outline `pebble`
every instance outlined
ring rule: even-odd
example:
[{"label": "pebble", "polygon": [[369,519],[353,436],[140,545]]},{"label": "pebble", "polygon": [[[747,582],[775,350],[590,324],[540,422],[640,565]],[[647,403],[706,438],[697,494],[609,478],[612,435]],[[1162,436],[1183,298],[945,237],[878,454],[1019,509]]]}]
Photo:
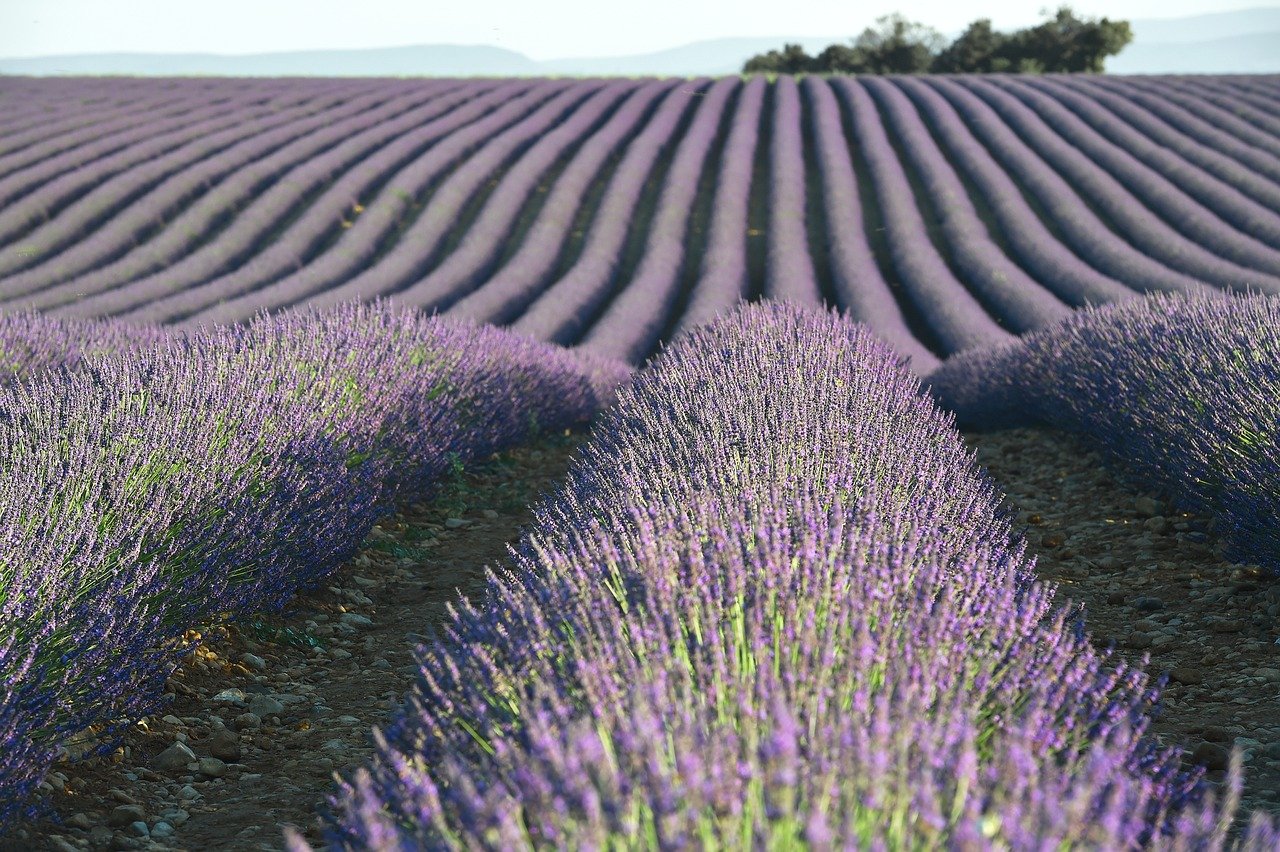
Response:
[{"label": "pebble", "polygon": [[469,525],[471,521],[459,518],[447,518],[445,521],[445,527],[449,529],[457,529]]},{"label": "pebble", "polygon": [[145,821],[140,820],[131,823],[129,826],[130,831],[137,836],[142,837],[150,837],[151,833],[150,829]]},{"label": "pebble", "polygon": [[344,624],[363,629],[368,629],[373,627],[373,622],[368,618],[360,614],[347,612],[349,613],[343,613],[339,620]]},{"label": "pebble", "polygon": [[1132,606],[1139,611],[1148,612],[1153,612],[1158,611],[1164,608],[1164,603],[1161,598],[1153,596],[1139,596],[1132,601]]},{"label": "pebble", "polygon": [[251,711],[238,716],[233,720],[232,725],[238,730],[256,729],[261,727],[261,717]]},{"label": "pebble", "polygon": [[246,695],[241,689],[235,688],[225,689],[214,695],[211,701],[215,703],[224,704],[228,704],[239,707],[244,706],[246,699]]},{"label": "pebble", "polygon": [[174,826],[165,821],[158,821],[151,829],[150,835],[154,838],[162,838],[172,836],[175,831]]},{"label": "pebble", "polygon": [[226,763],[222,760],[214,757],[205,757],[198,760],[198,770],[201,775],[212,778],[219,778],[225,775],[227,771]]},{"label": "pebble", "polygon": [[245,653],[240,656],[240,660],[248,667],[258,671],[266,671],[267,667],[267,663],[262,657],[249,653]]},{"label": "pebble", "polygon": [[1200,670],[1190,667],[1178,667],[1171,670],[1169,674],[1169,678],[1170,682],[1186,685],[1200,685],[1203,681],[1203,676]]},{"label": "pebble", "polygon": [[186,784],[181,789],[179,793],[180,797],[186,800],[194,800],[202,797],[202,794],[190,784]]},{"label": "pebble", "polygon": [[155,757],[152,761],[152,766],[163,772],[173,772],[184,768],[189,763],[197,759],[193,751],[181,742],[175,742]]},{"label": "pebble", "polygon": [[484,509],[482,512],[482,516],[487,519],[495,519],[499,517],[499,513],[492,509]]},{"label": "pebble", "polygon": [[93,823],[86,813],[78,812],[67,820],[67,824],[75,828],[88,831],[93,825]]},{"label": "pebble", "polygon": [[1157,501],[1149,496],[1143,495],[1135,499],[1135,508],[1139,514],[1149,518],[1159,515],[1160,507]]},{"label": "pebble", "polygon": [[186,823],[190,816],[189,812],[180,808],[172,808],[163,812],[160,816],[167,822],[174,826],[180,826]]},{"label": "pebble", "polygon": [[267,695],[260,694],[253,697],[249,704],[249,712],[261,719],[273,715],[278,715],[284,712],[285,707],[283,703],[275,698]]},{"label": "pebble", "polygon": [[1203,742],[1191,753],[1191,759],[1196,763],[1204,766],[1210,770],[1225,770],[1229,763],[1229,752],[1223,746],[1208,742]]},{"label": "pebble", "polygon": [[241,756],[241,747],[239,738],[235,733],[224,728],[214,733],[206,743],[206,748],[212,757],[224,760],[237,761]]},{"label": "pebble", "polygon": [[107,825],[113,827],[125,826],[135,822],[145,820],[146,812],[142,806],[134,804],[120,805],[112,809],[107,821]]}]

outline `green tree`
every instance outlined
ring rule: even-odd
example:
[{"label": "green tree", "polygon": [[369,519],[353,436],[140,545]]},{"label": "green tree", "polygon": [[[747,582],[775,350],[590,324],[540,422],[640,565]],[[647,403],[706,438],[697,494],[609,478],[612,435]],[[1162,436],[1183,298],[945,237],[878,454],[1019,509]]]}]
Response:
[{"label": "green tree", "polygon": [[784,44],[782,51],[773,50],[750,58],[744,65],[743,73],[799,74],[815,70],[814,61],[800,44]]},{"label": "green tree", "polygon": [[877,18],[875,27],[865,29],[853,43],[852,50],[855,55],[853,73],[902,74],[923,73],[928,71],[935,56],[946,42],[938,31],[919,23],[910,21],[899,13]]},{"label": "green tree", "polygon": [[773,51],[750,58],[744,66],[744,73],[912,74],[917,73],[1046,73],[1101,73],[1106,58],[1118,53],[1133,40],[1128,22],[1079,18],[1068,5],[1061,7],[1041,24],[1010,33],[995,31],[989,18],[976,20],[948,46],[938,31],[897,14],[882,17],[849,44],[831,44],[815,57],[809,57],[800,45],[786,44],[782,51]]},{"label": "green tree", "polygon": [[965,31],[937,55],[929,69],[936,73],[987,73],[1008,71],[1008,59],[1002,54],[1009,37],[993,29],[991,19],[985,18],[972,22]]},{"label": "green tree", "polygon": [[1069,6],[1062,6],[1047,20],[1039,25],[1015,32],[1008,39],[999,53],[1008,60],[1011,70],[1020,66],[1034,65],[1045,73],[1100,73],[1104,71],[1105,58],[1118,53],[1132,41],[1132,31],[1127,21],[1112,21],[1107,18],[1095,19],[1078,18]]}]

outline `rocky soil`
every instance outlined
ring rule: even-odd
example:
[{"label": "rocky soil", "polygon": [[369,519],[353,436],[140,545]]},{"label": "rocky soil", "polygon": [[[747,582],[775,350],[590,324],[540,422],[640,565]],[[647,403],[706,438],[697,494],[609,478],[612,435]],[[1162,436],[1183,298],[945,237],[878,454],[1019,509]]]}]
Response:
[{"label": "rocky soil", "polygon": [[[24,827],[0,843],[0,849],[280,850],[284,826],[294,826],[318,846],[318,808],[331,788],[333,774],[360,764],[371,753],[370,727],[384,724],[413,677],[412,646],[442,620],[448,600],[482,588],[484,565],[497,564],[530,516],[527,507],[560,480],[581,434],[558,435],[483,463],[448,484],[431,504],[408,507],[373,530],[361,554],[329,579],[326,587],[300,597],[286,613],[205,629],[197,650],[170,685],[172,701],[160,714],[134,726],[121,749],[108,758],[58,765],[44,793],[60,817]],[[1084,602],[1094,641],[1136,661],[1150,654],[1150,671],[1171,673],[1162,714],[1152,728],[1163,741],[1181,744],[1219,780],[1231,746],[1241,746],[1246,763],[1245,809],[1280,810],[1280,585],[1249,566],[1229,566],[1218,557],[1212,526],[1205,518],[1173,513],[1158,495],[1135,492],[1104,469],[1099,458],[1071,437],[1042,430],[967,436],[1015,507],[1044,578],[1060,584],[1060,597]]]}]

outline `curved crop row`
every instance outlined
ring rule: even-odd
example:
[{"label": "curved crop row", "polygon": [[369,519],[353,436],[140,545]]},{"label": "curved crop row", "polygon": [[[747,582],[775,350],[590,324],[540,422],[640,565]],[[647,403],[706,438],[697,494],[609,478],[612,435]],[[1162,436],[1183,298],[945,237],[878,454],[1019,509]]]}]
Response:
[{"label": "curved crop row", "polygon": [[[175,170],[189,165],[218,149],[216,141],[208,141],[209,135],[228,130],[231,137],[249,132],[245,125],[268,119],[282,108],[302,106],[318,111],[346,100],[336,92],[315,98],[281,98],[285,103],[260,102],[248,94],[229,108],[224,105],[205,105],[172,120],[148,124],[136,124],[126,137],[127,145],[114,153],[94,159],[32,190],[24,190],[21,199],[0,210],[0,241],[9,242],[20,239],[39,248],[39,254],[46,254],[75,239],[87,228],[99,223],[122,204],[115,188],[128,187],[137,192]],[[0,255],[0,269],[9,272],[30,265],[32,259],[6,251]],[[34,175],[41,179],[45,173],[38,166]],[[147,177],[132,175],[140,168]]]},{"label": "curved crop row", "polygon": [[[461,243],[442,263],[421,279],[411,284],[397,295],[397,299],[427,310],[444,309],[477,287],[487,276],[503,252],[509,249],[512,225],[535,190],[544,191],[539,183],[553,166],[575,145],[585,148],[597,145],[615,145],[625,128],[629,129],[648,102],[645,96],[634,97],[636,87],[629,81],[604,86],[554,128],[539,139],[502,178],[485,202],[484,207]],[[612,121],[611,112],[620,119],[616,124]],[[609,127],[618,128],[612,133],[606,131]]]},{"label": "curved crop row", "polygon": [[[969,132],[984,144],[991,156],[1001,163],[1020,188],[1032,196],[1045,212],[1041,220],[1062,235],[1061,240],[1096,268],[1137,290],[1197,292],[1209,289],[1202,281],[1150,257],[1108,227],[1067,179],[1055,170],[1008,125],[1004,123],[992,107],[962,86],[946,79],[928,81],[929,87],[937,91],[964,120]],[[904,83],[921,100],[926,102],[924,85]]]},{"label": "curved crop row", "polygon": [[[1176,753],[1143,736],[1154,692],[1144,675],[1093,649],[1079,623],[1053,605],[1053,589],[1038,584],[999,507],[999,497],[951,424],[868,330],[832,316],[774,304],[749,307],[676,343],[619,394],[558,493],[542,504],[507,570],[491,574],[483,601],[459,601],[437,639],[418,649],[419,675],[407,701],[377,742],[375,757],[339,787],[326,839],[331,849],[530,848],[1219,848],[1231,817],[1203,800],[1197,770],[1181,772]],[[1247,847],[1261,851],[1280,840],[1278,827],[1259,819]]]},{"label": "curved crop row", "polygon": [[[175,173],[116,213],[106,225],[43,263],[27,269],[7,280],[5,296],[28,295],[59,284],[63,302],[87,295],[141,277],[163,266],[167,275],[183,280],[175,262],[215,230],[213,217],[241,207],[275,181],[285,169],[300,162],[319,164],[332,156],[328,149],[363,125],[387,122],[419,101],[425,94],[418,90],[387,101],[386,94],[356,97],[321,113],[300,109],[279,114],[252,128],[253,135],[241,139],[243,131],[231,130],[227,135],[238,141],[207,159]],[[214,212],[202,218],[193,206],[173,215],[206,189],[198,205]],[[59,299],[43,294],[29,306],[40,308],[58,305]],[[328,167],[332,172],[350,164],[339,160]],[[85,281],[84,271],[94,272]],[[129,176],[141,177],[135,169]]]},{"label": "curved crop row", "polygon": [[[1185,129],[1161,118],[1145,104],[1134,98],[1120,97],[1104,87],[1096,86],[1085,92],[1095,104],[1103,106],[1130,126],[1121,131],[1144,150],[1170,151],[1259,204],[1274,217],[1274,210],[1280,210],[1280,184],[1254,168],[1249,168],[1214,145],[1206,144]],[[1055,95],[1067,88],[1057,80],[1050,79],[1041,83]],[[1102,130],[1119,127],[1112,121],[1104,119],[1097,126]],[[1179,174],[1193,174],[1195,169],[1182,169]]]},{"label": "curved crop row", "polygon": [[[348,118],[333,112],[325,126],[230,176],[168,224],[156,240],[112,265],[64,283],[33,300],[34,306],[70,316],[90,316],[109,313],[135,321],[172,321],[183,316],[192,302],[201,307],[217,288],[208,285],[233,267],[241,278],[250,271],[249,265],[236,266],[251,258],[261,263],[260,245],[299,209],[319,212],[327,206],[315,195],[349,172],[361,158],[381,149],[398,134],[405,134],[454,103],[445,93],[443,106],[435,105],[436,97],[423,105],[420,95],[404,95]],[[348,201],[329,207],[329,221],[339,220]],[[219,231],[218,226],[233,210],[239,214]],[[80,298],[67,298],[78,291]]]},{"label": "curved crop row", "polygon": [[[122,82],[117,95],[89,81],[20,81],[13,92],[84,93],[80,109],[62,102],[49,111],[49,156],[35,159],[34,108],[21,105],[10,134],[0,119],[0,165],[12,158],[0,192],[29,187],[0,216],[0,310],[40,309],[66,318],[106,316],[194,328],[206,323],[245,323],[260,311],[386,297],[422,309],[511,326],[534,336],[643,360],[663,343],[749,298],[835,303],[895,343],[919,370],[956,351],[1002,342],[1063,318],[1072,309],[1150,292],[1280,291],[1280,138],[1266,117],[1280,111],[1280,89],[1271,78],[933,77],[755,79],[724,86],[666,80],[356,80]],[[144,106],[154,108],[155,122],[126,129]],[[701,87],[680,110],[678,87]],[[714,93],[715,115],[697,107]]]},{"label": "curved crop row", "polygon": [[[946,150],[950,160],[974,183],[993,212],[999,232],[1012,248],[1021,264],[1047,286],[1052,287],[1060,298],[1076,306],[1122,300],[1136,295],[1131,288],[1097,269],[1057,238],[1023,195],[1013,177],[1005,171],[978,139],[968,132],[960,115],[938,92],[916,80],[906,78],[895,81],[912,99]],[[1073,205],[1064,197],[1061,210],[1081,219],[1088,219],[1088,211],[1080,202]],[[1107,238],[1111,234],[1096,223],[1089,236]],[[1077,232],[1088,233],[1084,227]],[[1097,243],[1089,242],[1090,249]]]},{"label": "curved crop row", "polygon": [[689,262],[684,247],[702,173],[715,142],[728,102],[743,89],[740,80],[727,78],[718,81],[704,93],[688,131],[683,136],[666,177],[656,213],[647,233],[644,254],[631,278],[588,331],[579,345],[586,350],[631,363],[640,363],[657,345],[671,317],[679,292],[682,274]]},{"label": "curved crop row", "polygon": [[[1010,82],[997,84],[1033,109],[1058,132],[1062,139],[1090,158],[1092,163],[1116,177],[1128,191],[1193,241],[1243,268],[1272,274],[1274,287],[1279,288],[1280,254],[1263,240],[1275,238],[1276,216],[1234,193],[1201,171],[1176,162],[1176,156],[1155,146],[1143,145],[1136,133],[1123,133],[1123,125],[1112,120],[1108,134],[1095,129],[1101,111],[1088,100],[1067,92],[1058,99],[1045,95],[1029,84]],[[1139,151],[1134,151],[1104,137],[1116,134]],[[1180,182],[1175,185],[1168,176],[1174,172]],[[1222,211],[1229,211],[1229,220],[1225,220]]]},{"label": "curved crop row", "polygon": [[[193,112],[197,105],[230,101],[230,93],[209,93],[195,100],[189,97],[167,93],[164,97],[143,98],[131,104],[132,108],[124,111],[110,108],[74,113],[60,121],[48,116],[40,116],[31,127],[6,129],[0,154],[0,202],[8,204],[42,182],[106,154],[119,150],[129,144],[130,131],[136,132],[141,117],[153,121],[173,118]],[[27,170],[20,183],[15,182],[14,174]],[[38,163],[40,172],[32,170]]]},{"label": "curved crop row", "polygon": [[1069,308],[1019,267],[991,238],[964,186],[949,164],[906,96],[887,81],[869,77],[863,84],[881,106],[904,154],[903,160],[912,167],[920,180],[924,194],[939,220],[941,236],[958,271],[964,276],[964,280],[1003,321],[1011,330],[1022,333],[1064,318],[1069,314]]},{"label": "curved crop row", "polygon": [[155,137],[140,129],[141,140],[103,161],[94,161],[91,167],[65,175],[0,213],[0,240],[9,241],[19,238],[41,250],[29,258],[12,252],[0,253],[0,275],[26,268],[41,257],[46,257],[82,237],[89,230],[98,227],[135,198],[179,170],[188,169],[251,133],[251,124],[260,121],[268,128],[341,104],[345,98],[336,93],[289,107],[282,116],[280,107],[248,106],[238,110],[203,110],[214,116]]},{"label": "curved crop row", "polygon": [[533,421],[555,428],[591,416],[628,372],[623,365],[592,361],[488,327],[474,327],[377,306],[260,319],[245,329],[222,329],[160,340],[161,358],[120,355],[82,359],[74,372],[56,372],[0,388],[0,453],[6,472],[0,503],[0,731],[0,825],[13,822],[68,738],[102,725],[92,753],[110,751],[123,727],[158,707],[164,682],[183,652],[183,631],[222,614],[280,607],[298,588],[313,584],[352,554],[372,524],[398,502],[429,489],[453,458],[483,456],[524,436]]},{"label": "curved crop row", "polygon": [[[405,228],[400,239],[389,252],[350,279],[309,299],[314,304],[333,305],[352,298],[368,298],[393,292],[416,281],[437,258],[460,216],[483,185],[498,178],[528,145],[547,132],[603,85],[598,80],[584,85],[568,85],[557,89],[531,113],[483,141],[432,192],[420,216]],[[545,89],[538,94],[545,97]]]},{"label": "curved crop row", "polygon": [[671,90],[667,83],[650,83],[633,94],[595,134],[581,147],[550,189],[545,203],[517,250],[472,292],[449,307],[449,315],[485,322],[508,322],[525,309],[553,276],[565,245],[593,182],[598,180],[609,158],[617,155],[628,138],[632,138],[657,99]]},{"label": "curved crop row", "polygon": [[1266,151],[1226,131],[1215,121],[1202,117],[1143,86],[1134,85],[1117,87],[1105,78],[1090,82],[1093,87],[1119,96],[1121,100],[1144,108],[1175,129],[1210,149],[1243,165],[1247,170],[1275,183],[1280,182],[1280,157]]},{"label": "curved crop row", "polygon": [[[1225,288],[1241,290],[1280,281],[1265,273],[1240,266],[1192,239],[1170,224],[1157,212],[1145,206],[1111,173],[1091,160],[1074,144],[1063,137],[1037,112],[1001,87],[982,81],[968,80],[963,86],[986,101],[1048,163],[1057,170],[1131,242],[1148,255],[1173,268]],[[1166,207],[1164,216],[1174,216],[1176,211]],[[1196,214],[1195,209],[1188,211],[1188,218]]]},{"label": "curved crop row", "polygon": [[615,292],[623,246],[632,228],[638,201],[662,154],[673,146],[676,127],[710,82],[704,79],[685,82],[667,93],[641,132],[632,141],[606,187],[580,255],[563,275],[548,284],[547,288],[512,325],[513,329],[547,341],[567,343],[577,339]]},{"label": "curved crop row", "polygon": [[886,238],[895,270],[916,306],[949,354],[969,348],[1003,342],[1011,337],[954,275],[930,237],[905,171],[892,146],[873,102],[864,87],[850,80],[838,79],[832,85],[851,111],[855,144],[867,161],[880,210],[885,222]]},{"label": "curved crop row", "polygon": [[937,365],[938,359],[911,331],[889,285],[878,265],[866,231],[857,182],[837,103],[830,87],[813,78],[807,78],[803,85],[813,106],[812,117],[815,146],[822,183],[831,273],[840,308],[853,320],[865,324],[909,361],[914,371],[924,374]]},{"label": "curved crop row", "polygon": [[305,301],[307,296],[338,284],[369,264],[441,174],[463,157],[470,146],[519,120],[555,90],[539,91],[532,83],[505,83],[472,98],[446,99],[447,112],[427,122],[400,141],[387,146],[342,178],[274,243],[248,263],[195,289],[170,297],[191,313],[186,322],[243,322],[261,309],[274,309]]}]

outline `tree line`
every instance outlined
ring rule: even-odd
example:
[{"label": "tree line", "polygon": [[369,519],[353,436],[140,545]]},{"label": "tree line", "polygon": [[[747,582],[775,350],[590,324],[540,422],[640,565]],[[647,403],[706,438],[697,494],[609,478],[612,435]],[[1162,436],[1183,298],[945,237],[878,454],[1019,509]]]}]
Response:
[{"label": "tree line", "polygon": [[1081,18],[1065,5],[1040,24],[1011,32],[997,32],[988,18],[977,19],[949,45],[944,36],[934,29],[896,14],[881,17],[848,44],[832,44],[816,56],[809,56],[800,44],[790,44],[752,57],[744,64],[743,73],[913,74],[930,73],[1102,73],[1105,59],[1116,54],[1133,40],[1129,22]]}]

